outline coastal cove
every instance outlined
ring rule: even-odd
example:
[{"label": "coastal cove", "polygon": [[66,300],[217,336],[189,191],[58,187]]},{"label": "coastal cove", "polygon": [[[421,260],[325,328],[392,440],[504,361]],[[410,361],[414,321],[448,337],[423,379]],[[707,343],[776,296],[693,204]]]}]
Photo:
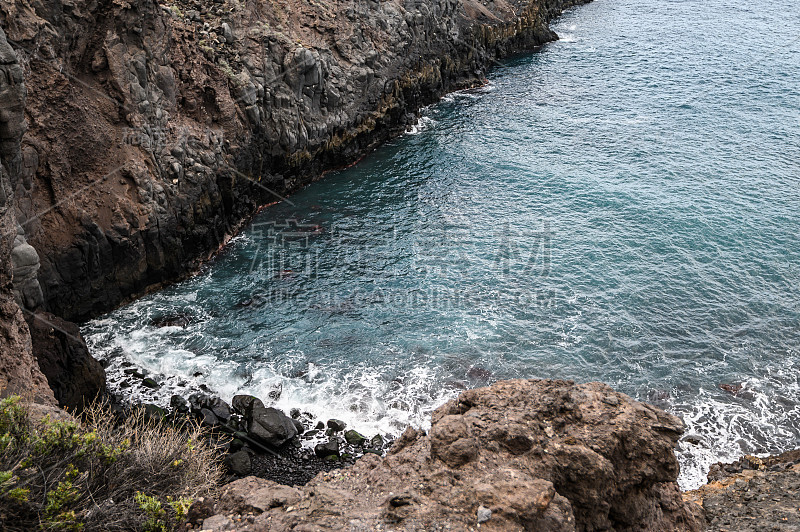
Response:
[{"label": "coastal cove", "polygon": [[[167,405],[173,393],[187,395],[203,386],[229,401],[237,392],[275,398],[278,408],[300,408],[322,418],[339,417],[364,434],[399,434],[409,425],[425,428],[432,410],[465,389],[508,378],[558,378],[605,382],[617,390],[681,416],[688,428],[677,448],[684,490],[701,485],[711,464],[747,453],[784,451],[800,445],[800,382],[796,358],[800,349],[799,145],[800,93],[796,77],[800,24],[789,1],[756,7],[747,2],[644,2],[603,0],[570,10],[553,25],[561,40],[492,70],[486,87],[452,94],[425,110],[413,131],[381,147],[352,168],[330,174],[264,211],[201,274],[86,323],[81,329],[93,356],[106,362],[110,388],[128,398]],[[128,381],[125,369],[140,368],[161,385],[156,391]],[[181,322],[156,328],[159,319],[181,316]]]}]

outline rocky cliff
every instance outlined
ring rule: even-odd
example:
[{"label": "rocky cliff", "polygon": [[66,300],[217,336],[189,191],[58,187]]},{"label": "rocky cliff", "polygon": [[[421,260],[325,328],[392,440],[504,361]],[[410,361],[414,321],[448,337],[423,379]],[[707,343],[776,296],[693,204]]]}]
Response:
[{"label": "rocky cliff", "polygon": [[74,0],[1,0],[0,21],[17,56],[28,91],[25,113],[28,125],[18,155],[19,178],[12,183],[20,228],[17,250],[17,296],[27,307],[40,307],[66,319],[79,320],[107,310],[166,281],[178,278],[219,247],[257,207],[275,201],[334,167],[349,163],[415,121],[417,109],[449,91],[478,83],[494,58],[533,47],[555,38],[546,23],[565,7],[585,0],[308,0]]},{"label": "rocky cliff", "polygon": [[24,111],[26,95],[22,69],[12,48],[7,41],[5,33],[0,27],[0,397],[12,393],[20,393],[40,402],[53,403],[53,396],[33,356],[30,334],[22,312],[14,297],[12,251],[24,243],[18,237],[18,226],[14,203],[13,189],[21,170],[21,140],[25,131]]},{"label": "rocky cliff", "polygon": [[428,435],[409,428],[384,459],[368,453],[351,468],[321,474],[303,488],[292,488],[250,476],[226,486],[216,501],[202,501],[189,514],[207,530],[476,530],[500,530],[572,531],[576,530],[683,531],[700,529],[699,507],[683,500],[676,482],[679,469],[673,450],[684,424],[677,418],[647,404],[638,403],[600,383],[576,384],[570,381],[515,380],[498,383],[490,387],[468,391],[435,411]]}]

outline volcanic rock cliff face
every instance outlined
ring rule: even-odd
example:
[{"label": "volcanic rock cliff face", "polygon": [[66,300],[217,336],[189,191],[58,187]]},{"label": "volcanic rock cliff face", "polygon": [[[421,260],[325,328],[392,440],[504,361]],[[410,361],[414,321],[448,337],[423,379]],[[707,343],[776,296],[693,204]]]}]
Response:
[{"label": "volcanic rock cliff face", "polygon": [[20,176],[12,183],[20,227],[17,295],[27,307],[39,306],[71,321],[93,316],[166,281],[177,279],[225,242],[254,210],[311,181],[326,169],[347,164],[414,121],[417,109],[451,90],[475,84],[495,57],[532,48],[555,37],[546,22],[566,7],[584,0],[331,0],[300,2],[296,0],[1,0],[0,21],[19,60],[28,92],[25,114],[28,125],[17,161]]},{"label": "volcanic rock cliff face", "polygon": [[[350,469],[321,474],[303,488],[291,488],[250,476],[226,486],[215,506],[205,501],[189,512],[196,517],[205,509],[204,529],[215,530],[425,530],[483,530],[528,530],[552,532],[582,530],[683,531],[700,530],[700,508],[683,500],[676,482],[679,468],[673,450],[684,424],[677,418],[647,404],[638,403],[600,383],[576,384],[570,381],[515,380],[498,383],[490,387],[468,391],[435,411],[429,435],[408,429],[385,458],[367,454]],[[228,515],[244,516],[236,525]]]},{"label": "volcanic rock cliff face", "polygon": [[22,393],[42,402],[53,403],[53,396],[33,356],[30,335],[22,313],[14,298],[12,280],[13,272],[12,251],[19,232],[13,200],[13,186],[20,173],[21,155],[20,144],[25,128],[23,112],[25,104],[26,93],[22,69],[13,50],[7,41],[4,31],[0,27],[0,397],[12,393]]}]

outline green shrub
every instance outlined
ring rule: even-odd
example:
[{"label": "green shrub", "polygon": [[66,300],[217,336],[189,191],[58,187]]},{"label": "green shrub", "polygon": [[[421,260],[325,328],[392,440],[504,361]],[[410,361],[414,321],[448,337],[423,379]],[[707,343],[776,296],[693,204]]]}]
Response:
[{"label": "green shrub", "polygon": [[87,410],[83,421],[54,421],[47,417],[34,424],[20,398],[13,396],[0,401],[0,529],[12,531],[44,530],[97,531],[129,530],[166,532],[173,529],[184,520],[192,500],[213,488],[221,477],[221,467],[212,448],[200,427],[193,423],[176,428],[160,421],[147,420],[141,410],[120,424],[104,407],[94,407]]}]

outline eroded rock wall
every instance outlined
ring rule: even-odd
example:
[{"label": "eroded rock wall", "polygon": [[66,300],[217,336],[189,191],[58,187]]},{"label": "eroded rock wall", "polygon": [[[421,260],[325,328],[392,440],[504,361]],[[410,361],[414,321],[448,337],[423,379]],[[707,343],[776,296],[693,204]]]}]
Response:
[{"label": "eroded rock wall", "polygon": [[[0,21],[20,60],[28,90],[26,112],[29,128],[23,139],[14,191],[22,233],[19,268],[28,278],[17,289],[22,300],[73,321],[95,315],[164,282],[178,278],[219,247],[257,207],[276,200],[319,176],[322,171],[349,163],[415,121],[417,108],[434,101],[445,92],[478,83],[495,57],[532,48],[554,38],[546,23],[565,7],[583,0],[315,0],[78,0],[68,3],[52,0],[0,0]],[[36,269],[40,287],[30,284],[30,274]],[[31,249],[37,250],[41,266],[35,262]]]},{"label": "eroded rock wall", "polygon": [[14,206],[13,186],[20,173],[21,157],[20,142],[25,131],[24,110],[26,93],[22,69],[12,48],[7,41],[5,33],[0,27],[0,397],[17,392],[39,402],[53,403],[53,396],[33,356],[29,331],[21,311],[14,297],[12,253],[18,233],[17,217]]}]

